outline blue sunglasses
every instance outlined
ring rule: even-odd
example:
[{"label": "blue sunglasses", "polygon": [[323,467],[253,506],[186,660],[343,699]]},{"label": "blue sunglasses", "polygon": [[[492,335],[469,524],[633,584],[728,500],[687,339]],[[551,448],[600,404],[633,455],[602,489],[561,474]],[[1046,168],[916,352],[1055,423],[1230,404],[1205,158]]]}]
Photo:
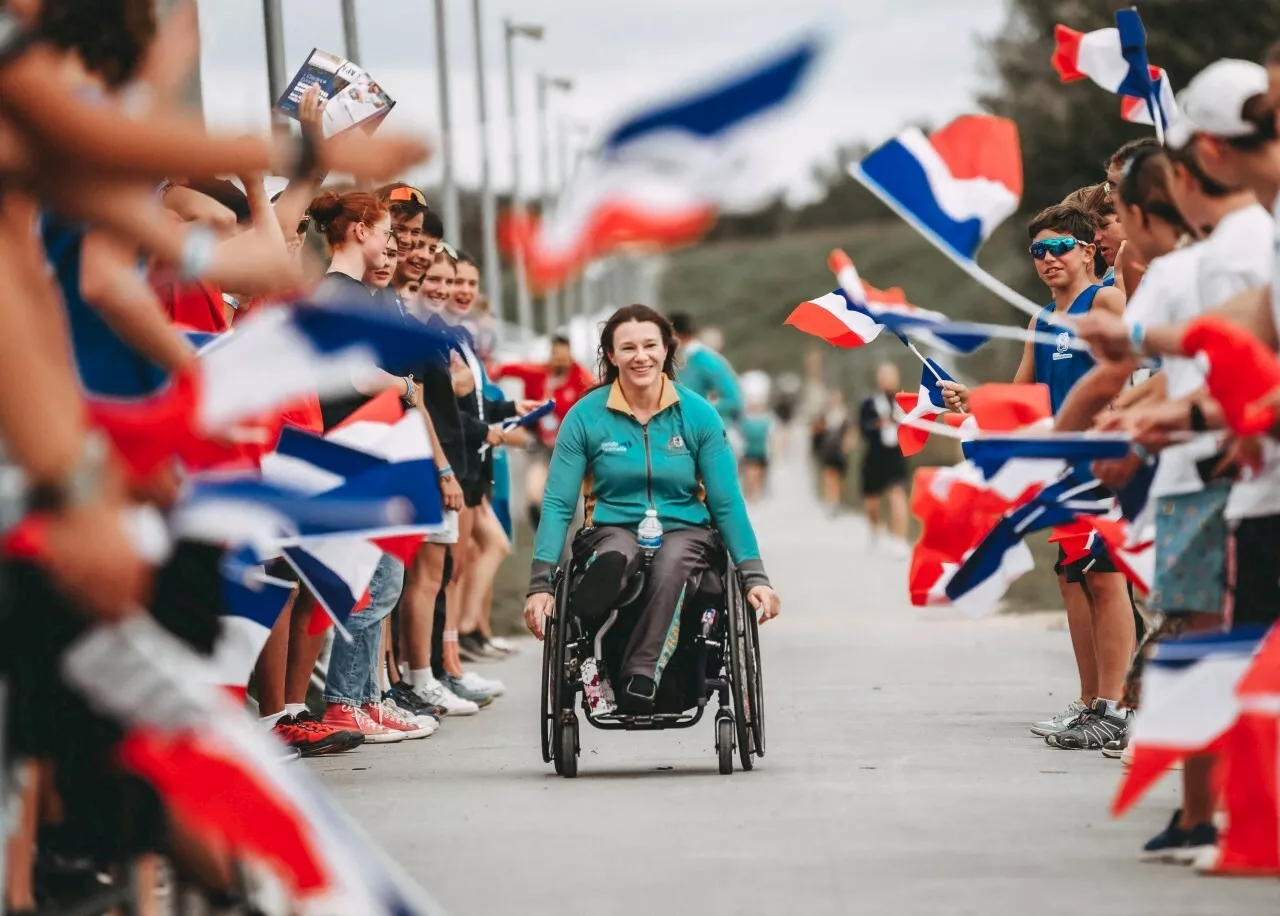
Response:
[{"label": "blue sunglasses", "polygon": [[1078,243],[1077,239],[1073,237],[1058,237],[1035,242],[1030,245],[1029,251],[1034,260],[1044,260],[1049,253],[1058,258],[1075,248]]}]

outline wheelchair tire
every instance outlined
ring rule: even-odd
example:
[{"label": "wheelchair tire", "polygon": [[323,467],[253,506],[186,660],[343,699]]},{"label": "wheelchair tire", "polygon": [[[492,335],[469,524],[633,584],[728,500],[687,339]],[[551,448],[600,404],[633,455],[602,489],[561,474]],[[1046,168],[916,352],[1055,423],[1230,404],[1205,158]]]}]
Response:
[{"label": "wheelchair tire", "polygon": [[566,778],[576,778],[577,774],[578,750],[578,724],[576,716],[566,717],[565,721],[560,724],[557,730],[559,738],[556,751],[556,758],[557,772]]},{"label": "wheelchair tire", "polygon": [[759,625],[753,610],[748,603],[744,609],[747,626],[748,645],[745,656],[750,713],[750,728],[753,739],[751,750],[757,757],[764,757],[766,749],[764,696],[761,655],[759,637]]},{"label": "wheelchair tire", "polygon": [[719,774],[724,775],[732,775],[734,767],[733,759],[734,751],[734,720],[727,716],[717,718],[716,725],[716,740],[719,764]]},{"label": "wheelchair tire", "polygon": [[544,620],[543,663],[541,694],[541,709],[542,713],[541,734],[542,753],[544,762],[553,762],[556,753],[558,737],[556,727],[556,716],[562,705],[564,662],[564,643],[565,627],[561,625],[567,620],[568,589],[566,584],[567,576],[562,574],[557,582],[552,616]]},{"label": "wheelchair tire", "polygon": [[744,772],[753,769],[752,743],[754,737],[750,720],[755,715],[750,696],[745,658],[750,649],[747,631],[751,610],[747,605],[738,575],[734,573],[729,576],[726,606],[728,619],[729,662],[728,666],[739,756]]}]

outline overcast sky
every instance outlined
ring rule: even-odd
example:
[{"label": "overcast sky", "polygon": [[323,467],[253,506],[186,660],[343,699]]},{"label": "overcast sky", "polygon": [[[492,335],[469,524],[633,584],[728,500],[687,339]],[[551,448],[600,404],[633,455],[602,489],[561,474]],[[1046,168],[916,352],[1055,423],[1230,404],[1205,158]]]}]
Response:
[{"label": "overcast sky", "polygon": [[[772,174],[796,196],[804,196],[813,164],[829,158],[837,145],[857,140],[880,142],[908,123],[924,120],[937,123],[970,109],[982,81],[980,38],[998,31],[1006,11],[1003,0],[510,0],[481,0],[484,19],[484,53],[494,180],[500,188],[510,184],[511,154],[503,57],[503,19],[545,25],[543,42],[518,41],[515,49],[522,157],[521,180],[526,194],[539,186],[534,88],[537,72],[573,78],[573,92],[553,95],[551,126],[582,124],[578,131],[598,129],[636,104],[657,99],[703,75],[715,74],[815,28],[834,39],[824,67],[814,78],[804,106],[788,124],[787,142],[778,145]],[[423,132],[440,142],[440,120],[433,0],[356,0],[362,63],[397,102],[386,128]],[[200,0],[204,110],[212,128],[266,128],[269,99],[261,0]],[[456,174],[464,185],[479,184],[480,138],[471,1],[447,0],[447,54]],[[286,69],[291,77],[312,47],[344,53],[339,0],[284,0]],[[439,160],[415,178],[427,184],[439,180]]]}]

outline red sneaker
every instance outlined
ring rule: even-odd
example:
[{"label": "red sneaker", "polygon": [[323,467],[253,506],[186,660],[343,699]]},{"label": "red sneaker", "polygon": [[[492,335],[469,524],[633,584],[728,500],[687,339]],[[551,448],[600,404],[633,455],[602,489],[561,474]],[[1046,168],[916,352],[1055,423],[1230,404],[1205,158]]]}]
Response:
[{"label": "red sneaker", "polygon": [[406,736],[404,732],[386,727],[375,722],[359,708],[345,704],[330,703],[327,707],[321,723],[336,729],[359,731],[364,737],[365,743],[390,743],[402,741]]},{"label": "red sneaker", "polygon": [[286,745],[296,749],[305,757],[346,751],[364,742],[364,738],[361,734],[325,725],[313,718],[301,716],[297,718],[286,715],[279,719],[272,729],[272,734]]},{"label": "red sneaker", "polygon": [[435,732],[435,721],[429,717],[416,717],[400,709],[388,701],[384,701],[374,704],[365,704],[361,710],[376,723],[402,733],[406,739],[426,738]]},{"label": "red sneaker", "polygon": [[345,738],[347,745],[344,750],[354,749],[364,744],[365,740],[364,734],[356,730],[346,730],[323,724],[321,717],[308,710],[293,717],[296,725],[314,732],[331,733]]}]

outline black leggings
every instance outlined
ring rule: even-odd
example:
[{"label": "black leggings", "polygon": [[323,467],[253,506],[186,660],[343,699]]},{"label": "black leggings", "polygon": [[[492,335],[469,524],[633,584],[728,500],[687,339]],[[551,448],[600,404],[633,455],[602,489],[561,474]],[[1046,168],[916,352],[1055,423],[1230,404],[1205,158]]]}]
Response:
[{"label": "black leggings", "polygon": [[[687,528],[667,532],[649,570],[638,619],[626,648],[621,670],[621,680],[638,674],[658,682],[679,641],[680,616],[691,579],[708,569],[718,556],[720,548],[718,536],[708,529]],[[644,556],[634,532],[619,526],[586,529],[574,540],[573,551],[576,567],[583,572],[576,585],[572,603],[574,613],[589,617],[606,613],[620,596],[627,582],[640,569]]]}]

